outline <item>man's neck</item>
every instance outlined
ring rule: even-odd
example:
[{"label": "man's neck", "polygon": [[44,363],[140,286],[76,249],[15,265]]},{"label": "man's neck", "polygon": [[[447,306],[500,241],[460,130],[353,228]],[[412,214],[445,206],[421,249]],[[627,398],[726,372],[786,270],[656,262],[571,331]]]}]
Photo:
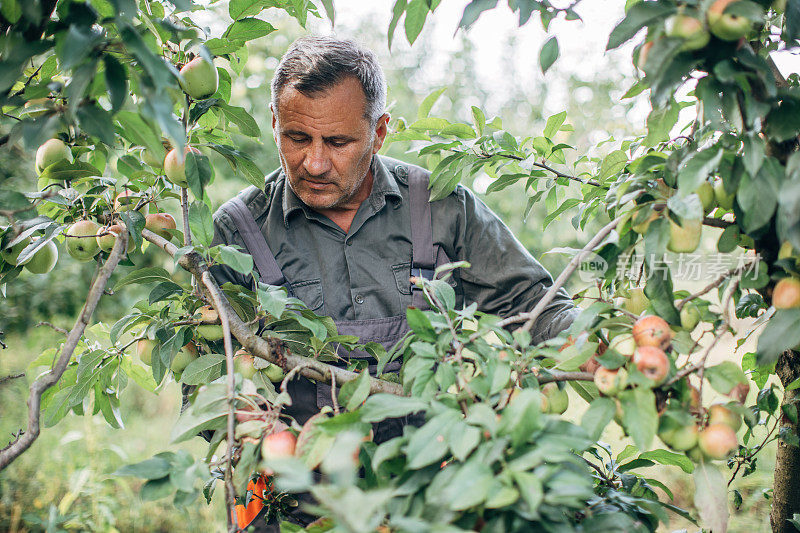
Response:
[{"label": "man's neck", "polygon": [[328,218],[346,233],[348,233],[357,212],[361,204],[368,198],[372,191],[373,183],[373,176],[371,168],[370,168],[359,191],[348,201],[344,204],[333,208],[325,209],[314,209],[319,213]]}]

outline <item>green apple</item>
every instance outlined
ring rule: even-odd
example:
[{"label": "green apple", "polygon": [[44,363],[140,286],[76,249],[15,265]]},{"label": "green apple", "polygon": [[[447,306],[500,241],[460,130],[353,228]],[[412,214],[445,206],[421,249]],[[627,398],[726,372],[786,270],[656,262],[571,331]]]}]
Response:
[{"label": "green apple", "polygon": [[671,448],[677,451],[687,451],[695,447],[698,442],[699,427],[694,423],[682,425],[667,417],[661,417],[659,426],[658,435],[661,440]]},{"label": "green apple", "polygon": [[550,414],[562,414],[567,410],[569,402],[568,394],[566,390],[559,387],[557,383],[547,383],[541,387],[542,399],[541,408],[542,412]]},{"label": "green apple", "polygon": [[696,250],[699,245],[702,234],[702,219],[683,219],[680,225],[669,218],[670,230],[670,236],[667,247],[670,251],[677,253],[690,253]]},{"label": "green apple", "polygon": [[80,261],[90,261],[99,251],[99,247],[96,237],[100,226],[92,220],[79,220],[69,227],[65,233],[66,241],[66,249],[70,256]]},{"label": "green apple", "polygon": [[285,378],[285,373],[283,369],[277,365],[272,363],[268,363],[266,367],[261,370],[271,382],[275,383],[279,383]]},{"label": "green apple", "polygon": [[692,51],[704,48],[710,42],[710,35],[702,21],[694,17],[683,14],[678,14],[668,19],[665,24],[666,28],[666,34],[671,37],[676,37],[684,40],[680,50],[683,51]]},{"label": "green apple", "polygon": [[742,424],[742,420],[741,416],[722,404],[712,404],[708,409],[708,421],[709,425],[718,424],[723,424],[728,426],[735,431],[738,431]]},{"label": "green apple", "polygon": [[654,210],[650,210],[648,215],[643,220],[641,214],[637,213],[634,217],[633,222],[640,221],[631,225],[631,229],[637,233],[641,235],[646,234],[651,222],[657,219],[660,215]]},{"label": "green apple", "polygon": [[[20,266],[17,261],[20,254],[31,242],[30,237],[27,237],[9,248],[3,248],[1,254],[4,261],[15,266]],[[12,238],[7,241],[11,242]]]},{"label": "green apple", "polygon": [[627,385],[628,374],[624,367],[614,370],[610,370],[600,366],[596,371],[594,375],[594,382],[600,392],[606,396],[616,396],[620,391],[624,390]]},{"label": "green apple", "polygon": [[46,168],[51,165],[59,162],[65,160],[72,162],[73,158],[70,148],[64,142],[59,139],[54,138],[47,141],[40,146],[36,152],[35,165],[35,169],[38,176]]},{"label": "green apple", "polygon": [[[163,155],[155,154],[151,150],[147,148],[143,148],[140,153],[140,157],[143,163],[157,170],[162,168],[164,163],[164,159]],[[164,154],[163,149],[161,154]]]},{"label": "green apple", "polygon": [[235,353],[234,362],[234,368],[236,373],[240,374],[247,379],[251,379],[256,375],[257,371],[254,365],[254,359],[252,355],[244,349],[240,349]]},{"label": "green apple", "polygon": [[164,162],[164,169],[167,179],[174,184],[181,187],[189,187],[185,173],[185,156],[190,152],[197,154],[201,153],[197,148],[187,146],[184,150],[183,156],[177,149],[173,148],[166,156]]},{"label": "green apple", "polygon": [[213,64],[200,57],[196,57],[181,68],[180,73],[183,79],[181,82],[182,89],[192,98],[196,100],[201,100],[209,98],[217,91],[219,81],[217,69]]},{"label": "green apple", "polygon": [[190,363],[199,357],[197,349],[191,342],[182,348],[174,357],[170,365],[170,369],[175,373],[177,378]]},{"label": "green apple", "polygon": [[714,185],[714,194],[716,202],[723,210],[732,210],[736,194],[735,193],[730,193],[725,189],[723,180],[717,180]]},{"label": "green apple", "polygon": [[645,294],[643,287],[636,287],[628,290],[629,296],[623,300],[623,308],[635,315],[639,315],[646,310],[649,305],[649,300]]},{"label": "green apple", "polygon": [[152,364],[152,357],[153,351],[158,344],[153,340],[147,339],[140,339],[137,343],[136,347],[136,351],[137,355],[142,362],[149,366]]},{"label": "green apple", "polygon": [[[118,224],[115,224],[107,228],[99,228],[96,239],[99,248],[105,252],[110,252],[114,245],[118,236],[122,234],[122,232],[127,231],[124,227]],[[134,247],[133,239],[129,236],[127,244],[127,253],[130,253]]]},{"label": "green apple", "polygon": [[693,331],[700,321],[700,313],[696,306],[689,302],[680,310],[680,322],[683,329],[689,332]]},{"label": "green apple", "polygon": [[709,28],[712,34],[718,38],[725,41],[736,41],[745,36],[750,32],[752,25],[751,21],[745,17],[740,15],[729,13],[725,13],[726,8],[739,0],[715,0],[709,8],[707,14]]},{"label": "green apple", "polygon": [[622,333],[615,336],[609,343],[609,348],[629,358],[632,358],[637,346],[632,333]]},{"label": "green apple", "polygon": [[715,206],[715,197],[713,185],[708,181],[704,181],[695,192],[698,196],[701,202],[705,214],[711,213]]},{"label": "green apple", "polygon": [[51,240],[33,254],[27,262],[26,260],[24,267],[34,274],[45,274],[51,271],[54,267],[58,259],[58,250],[55,243]]},{"label": "green apple", "polygon": [[781,245],[778,254],[778,259],[797,259],[797,256],[792,245],[790,241],[784,241]]}]

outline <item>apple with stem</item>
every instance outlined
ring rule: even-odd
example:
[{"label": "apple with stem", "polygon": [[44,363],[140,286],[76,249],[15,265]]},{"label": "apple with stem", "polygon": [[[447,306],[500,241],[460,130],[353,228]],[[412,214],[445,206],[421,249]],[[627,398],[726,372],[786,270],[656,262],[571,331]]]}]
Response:
[{"label": "apple with stem", "polygon": [[210,63],[201,57],[196,57],[181,68],[180,73],[182,77],[181,86],[184,91],[192,98],[196,100],[203,100],[209,98],[217,91],[219,82],[218,73],[213,63]]},{"label": "apple with stem", "polygon": [[197,311],[200,315],[201,324],[197,326],[196,331],[201,337],[208,341],[217,341],[223,338],[224,335],[222,326],[220,324],[220,318],[218,313],[212,306],[208,305],[200,308]]},{"label": "apple with stem", "polygon": [[64,234],[66,238],[66,249],[70,256],[79,261],[89,261],[96,256],[100,249],[96,237],[100,227],[97,223],[91,220],[80,220],[71,225]]},{"label": "apple with stem", "polygon": [[[124,227],[118,224],[115,224],[107,228],[101,228],[98,232],[96,238],[97,243],[100,249],[107,253],[111,251],[117,239],[122,233],[127,231]],[[127,248],[126,252],[129,253],[134,249],[133,239],[129,236],[127,244]]]}]

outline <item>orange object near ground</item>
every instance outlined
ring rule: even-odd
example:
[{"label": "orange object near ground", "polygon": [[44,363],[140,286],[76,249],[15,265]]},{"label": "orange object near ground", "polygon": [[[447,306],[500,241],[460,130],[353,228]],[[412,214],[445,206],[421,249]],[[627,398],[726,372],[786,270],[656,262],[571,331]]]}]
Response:
[{"label": "orange object near ground", "polygon": [[234,510],[235,514],[235,519],[239,528],[242,529],[248,526],[257,516],[264,506],[263,500],[266,496],[267,484],[264,476],[260,476],[256,482],[251,481],[248,483],[247,490],[252,492],[252,496],[249,503],[246,507],[243,505],[236,505]]}]

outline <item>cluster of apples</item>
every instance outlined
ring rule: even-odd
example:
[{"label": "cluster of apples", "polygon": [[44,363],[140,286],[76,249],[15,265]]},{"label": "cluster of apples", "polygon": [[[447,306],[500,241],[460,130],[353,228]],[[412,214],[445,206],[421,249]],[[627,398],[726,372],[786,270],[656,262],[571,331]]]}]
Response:
[{"label": "cluster of apples", "polygon": [[[710,41],[712,35],[723,41],[737,41],[751,34],[753,24],[748,18],[728,10],[729,6],[739,0],[715,0],[708,8],[704,16],[698,11],[682,9],[675,15],[669,18],[665,24],[665,34],[669,37],[679,38],[683,40],[680,50],[688,52],[700,50],[706,47]],[[638,67],[644,70],[646,64],[647,56],[655,41],[648,41],[642,47],[639,53]],[[771,5],[774,10],[781,13],[785,8],[785,0],[777,0]]]},{"label": "cluster of apples", "polygon": [[[683,452],[696,463],[705,460],[720,460],[726,458],[738,449],[738,440],[736,434],[742,424],[741,416],[724,404],[713,404],[706,410],[699,409],[697,417],[687,414],[680,416],[675,416],[671,413],[663,413],[659,420],[658,437],[668,446],[674,450]],[[692,387],[693,405],[699,406],[699,395],[696,388]]]}]

